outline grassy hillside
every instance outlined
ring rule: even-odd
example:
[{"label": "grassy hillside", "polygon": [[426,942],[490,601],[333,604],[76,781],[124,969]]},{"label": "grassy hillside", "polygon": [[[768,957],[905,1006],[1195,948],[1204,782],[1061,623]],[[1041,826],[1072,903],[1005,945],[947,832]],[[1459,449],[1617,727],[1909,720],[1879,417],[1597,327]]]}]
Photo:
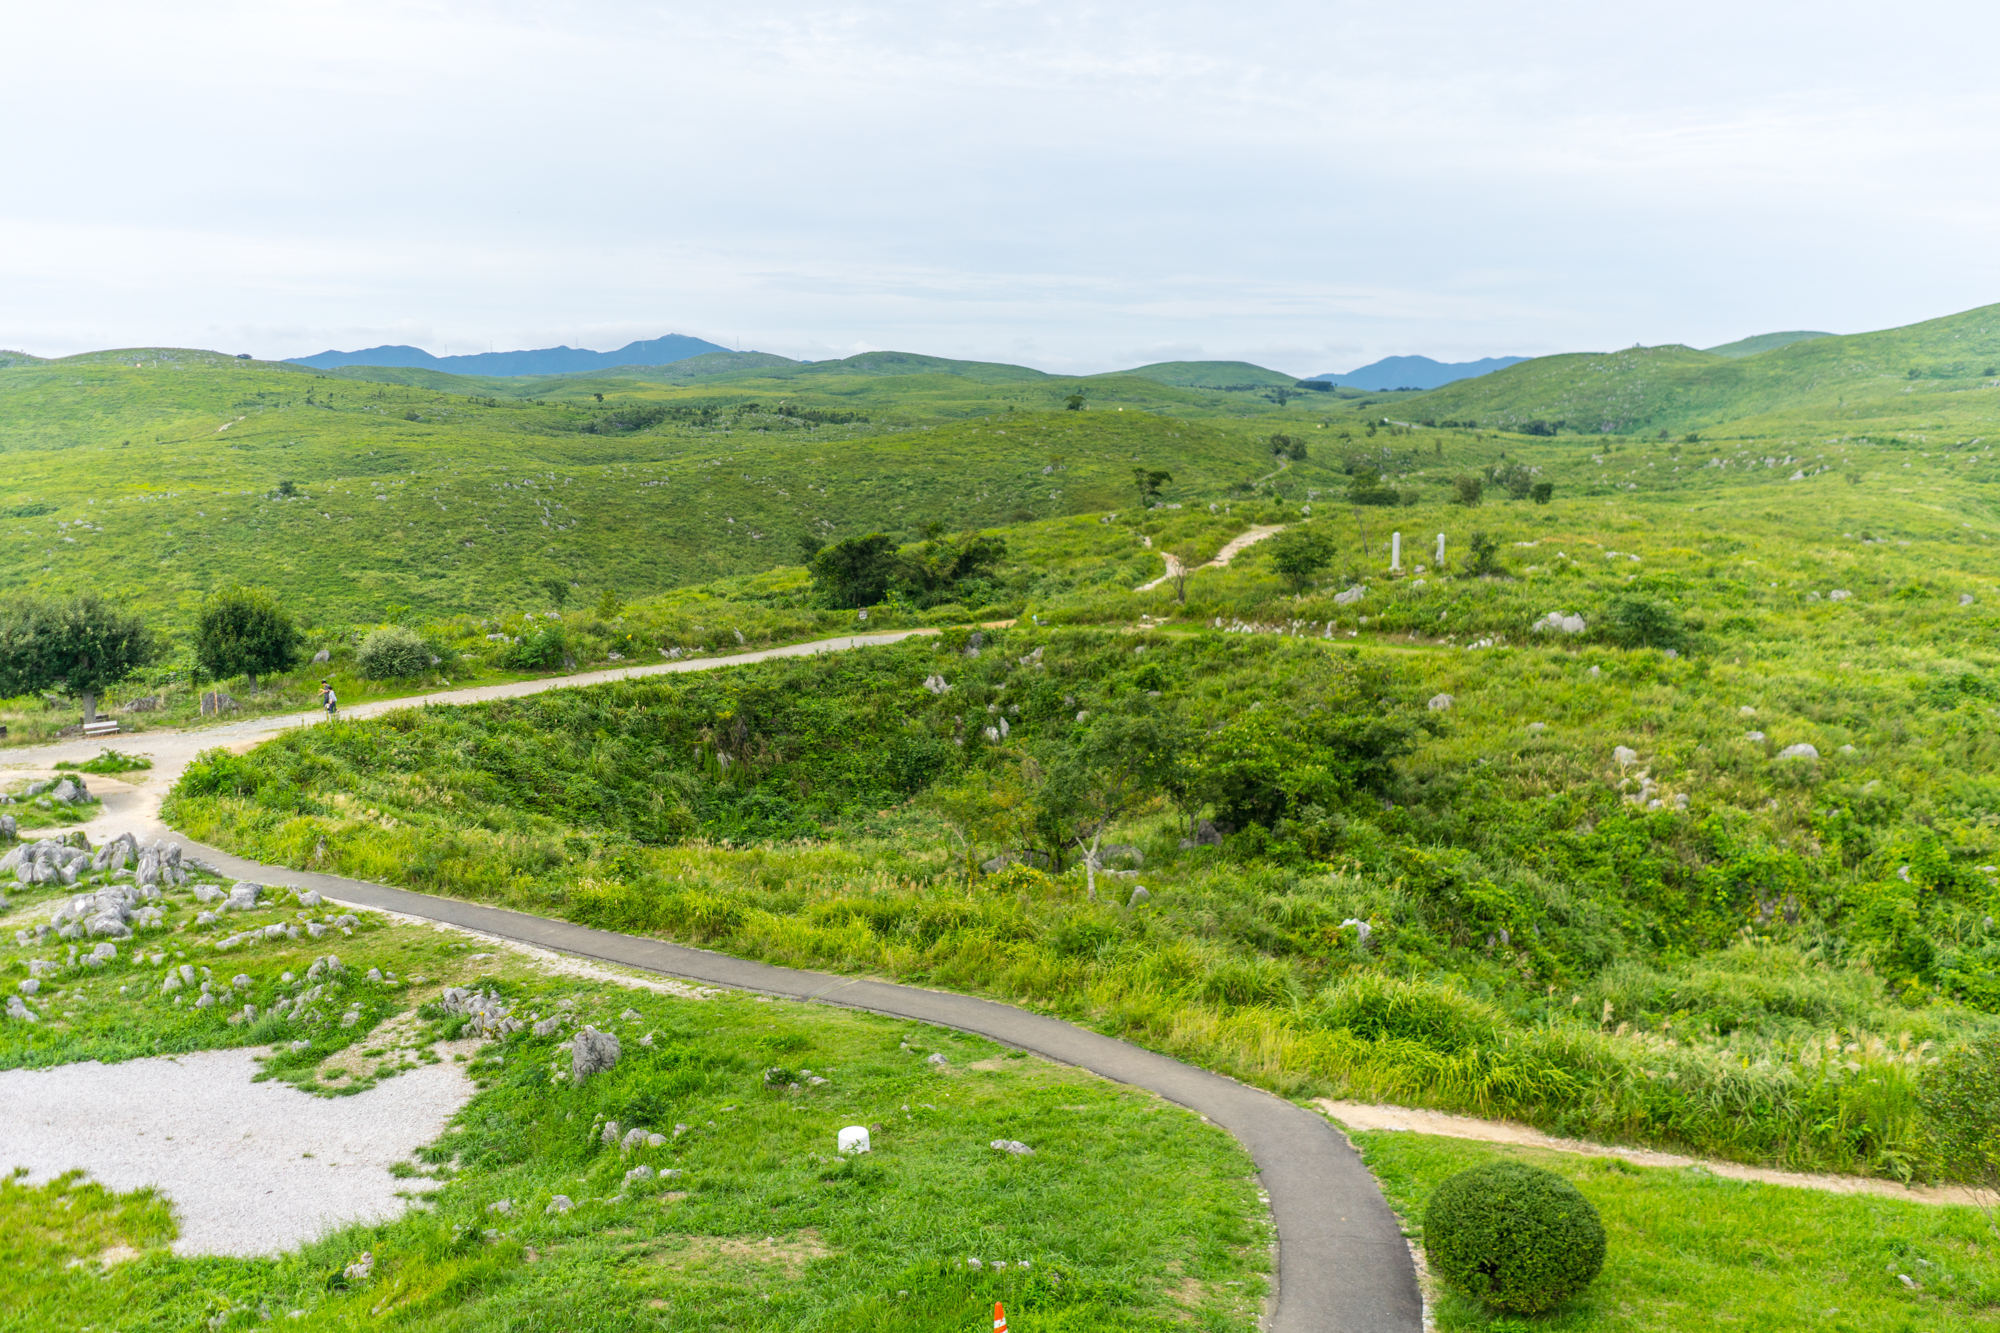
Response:
[{"label": "grassy hillside", "polygon": [[[2000,723],[1999,583],[1990,455],[1851,442],[1816,459],[1621,441],[1586,455],[1559,441],[1485,440],[1489,494],[1473,509],[1446,503],[1419,431],[1348,438],[1415,486],[1416,505],[1358,510],[1258,491],[1227,507],[1048,521],[1013,533],[1023,624],[970,657],[936,640],[830,660],[299,734],[199,780],[176,809],[195,828],[261,855],[693,939],[764,958],[869,969],[1046,1004],[1271,1086],[1443,1104],[1749,1158],[1887,1173],[1941,1171],[1931,1061],[2000,1028],[2000,799],[1990,778]],[[1144,911],[1088,901],[1072,846],[1037,827],[1045,780],[1100,719],[1138,708],[1182,720],[1187,764],[1110,831],[1143,851]],[[1279,521],[1326,533],[1334,563],[1300,590],[1276,573],[1269,543],[1188,581],[1138,594],[1169,548],[1200,558],[1251,524]],[[962,830],[976,860],[1023,845],[1070,858],[1064,873],[964,886],[965,848],[943,824],[969,781],[991,820]],[[1513,499],[1491,478],[1517,466],[1556,481],[1552,504]],[[1257,767],[1300,782],[1262,807],[1241,798]],[[1238,828],[1219,848],[1180,846],[1204,816]],[[1582,617],[1577,636],[1533,629],[1552,610]],[[1389,531],[1408,536],[1402,575],[1385,570]],[[1493,542],[1488,573],[1467,568],[1477,533]],[[1863,1073],[1852,1079],[1824,1061],[1829,1040]]]},{"label": "grassy hillside", "polygon": [[[694,389],[626,380],[543,380],[544,395],[443,393],[418,383],[434,371],[387,372],[408,384],[321,375],[208,354],[144,351],[91,356],[1,371],[0,588],[95,589],[182,612],[214,585],[248,576],[279,587],[307,615],[374,619],[392,602],[430,613],[503,609],[546,577],[628,597],[794,562],[800,544],[881,529],[909,535],[927,521],[972,528],[1118,507],[1134,499],[1132,468],[1171,470],[1170,501],[1215,494],[1271,470],[1257,426],[1217,415],[1169,417],[1100,399],[1096,411],[1061,412],[1057,393],[1027,403],[1004,376],[991,384],[923,366],[873,376],[848,367],[774,382],[757,373]],[[1202,395],[1134,379],[1152,405],[1176,394],[1198,409]]]},{"label": "grassy hillside", "polygon": [[1228,361],[1224,362],[1171,362],[1150,364],[1115,374],[1144,378],[1178,386],[1226,390],[1252,388],[1291,387],[1299,377],[1266,369],[1247,362]]},{"label": "grassy hillside", "polygon": [[2000,387],[2000,306],[1990,306],[1898,329],[1848,336],[1823,336],[1734,357],[1673,346],[1541,358],[1407,400],[1398,411],[1419,420],[1471,420],[1491,429],[1523,429],[1538,421],[1575,433],[1612,434],[1730,430],[1769,433],[1798,428],[1808,419],[1851,433],[1921,429],[1917,423],[1940,418],[1970,435],[1997,413],[1986,397]]},{"label": "grassy hillside", "polygon": [[1733,358],[1747,356],[1794,343],[1819,338],[1836,336],[1825,332],[1807,331],[1787,331],[1753,336],[1715,347],[1702,349],[1712,354]]}]

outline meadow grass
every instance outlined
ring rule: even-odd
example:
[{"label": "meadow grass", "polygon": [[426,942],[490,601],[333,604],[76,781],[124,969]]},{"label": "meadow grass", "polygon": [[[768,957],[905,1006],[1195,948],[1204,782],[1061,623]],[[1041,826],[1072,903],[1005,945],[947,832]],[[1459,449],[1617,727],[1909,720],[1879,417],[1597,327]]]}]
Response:
[{"label": "meadow grass", "polygon": [[[44,1021],[0,1026],[0,1068],[43,1067],[242,1045],[271,1047],[263,1071],[315,1095],[351,1095],[437,1055],[435,1042],[469,1035],[434,999],[448,983],[499,993],[525,1018],[566,1014],[622,1038],[620,1064],[579,1087],[555,1078],[560,1034],[519,1033],[474,1048],[466,1067],[476,1090],[445,1136],[399,1167],[415,1202],[399,1221],[336,1228],[297,1251],[256,1259],[172,1255],[173,1202],[146,1191],[118,1195],[73,1173],[39,1185],[0,1179],[0,1330],[251,1328],[273,1318],[307,1328],[523,1329],[927,1329],[971,1323],[1001,1298],[1024,1329],[1252,1329],[1261,1310],[1270,1234],[1248,1159],[1225,1134],[1156,1099],[962,1034],[857,1013],[684,987],[664,992],[484,951],[461,935],[363,914],[325,940],[259,939],[224,950],[173,892],[168,917],[97,969],[68,963],[63,940],[23,944],[11,938],[56,895],[30,889],[4,923],[0,970],[12,985],[32,958],[56,965],[33,1000]],[[267,1015],[312,957],[338,949],[360,1022],[302,1027]],[[204,968],[266,1017],[232,1025],[222,1005],[198,1011],[158,989],[166,967]],[[605,1119],[670,1135],[667,1146],[624,1152],[601,1143]],[[873,1153],[845,1160],[833,1151],[838,1127],[872,1124]],[[226,927],[293,920],[292,903],[276,904]],[[1030,1143],[1029,1158],[993,1151],[994,1138]],[[368,1279],[343,1275],[364,1250],[375,1257]],[[679,1175],[627,1180],[635,1163]],[[571,1213],[545,1211],[556,1193],[575,1200]]]}]

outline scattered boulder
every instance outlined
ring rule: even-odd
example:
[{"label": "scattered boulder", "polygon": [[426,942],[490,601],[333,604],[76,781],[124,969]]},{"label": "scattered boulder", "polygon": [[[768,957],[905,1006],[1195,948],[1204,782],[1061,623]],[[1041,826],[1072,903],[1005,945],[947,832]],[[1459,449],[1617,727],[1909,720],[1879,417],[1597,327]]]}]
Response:
[{"label": "scattered boulder", "polygon": [[1358,940],[1363,946],[1367,945],[1372,935],[1372,927],[1366,922],[1356,918],[1346,918],[1340,924],[1342,929],[1353,928],[1356,932]]},{"label": "scattered boulder", "polygon": [[315,653],[311,659],[311,662],[316,665],[330,662],[330,649],[322,648]]},{"label": "scattered boulder", "polygon": [[263,889],[262,885],[249,882],[239,882],[231,888],[221,910],[248,911],[257,906]]},{"label": "scattered boulder", "polygon": [[1441,693],[1432,697],[1428,700],[1427,707],[1432,711],[1449,711],[1454,705],[1455,701],[1452,695],[1445,693]]},{"label": "scattered boulder", "polygon": [[122,705],[117,711],[126,714],[156,711],[160,705],[159,696],[154,695],[135,698]]},{"label": "scattered boulder", "polygon": [[923,687],[932,694],[940,696],[950,691],[951,687],[941,675],[933,674],[924,679]]},{"label": "scattered boulder", "polygon": [[1974,605],[1976,600],[1973,594],[1967,593],[1962,593],[1958,599],[1958,603],[1961,607]]},{"label": "scattered boulder", "polygon": [[649,1165],[641,1164],[626,1172],[623,1179],[627,1183],[651,1179],[655,1176],[654,1169]]},{"label": "scattered boulder", "polygon": [[1621,769],[1628,767],[1637,761],[1638,757],[1636,751],[1626,746],[1621,745],[1614,748],[1613,759]]},{"label": "scattered boulder", "polygon": [[1580,615],[1551,610],[1533,624],[1531,628],[1534,632],[1547,633],[1580,634],[1586,631],[1586,623]]},{"label": "scattered boulder", "polygon": [[1841,602],[1851,599],[1853,595],[1851,591],[1843,589],[1834,589],[1829,594],[1830,601]]},{"label": "scattered boulder", "polygon": [[1752,730],[1745,733],[1744,738],[1747,742],[1760,743],[1767,739],[1766,733],[1760,730]]},{"label": "scattered boulder", "polygon": [[1777,759],[1800,759],[1817,760],[1820,756],[1815,746],[1808,743],[1798,743],[1784,748],[1778,753]]},{"label": "scattered boulder", "polygon": [[201,716],[213,716],[228,712],[239,711],[240,705],[232,697],[222,691],[209,691],[201,696],[199,710]]},{"label": "scattered boulder", "polygon": [[575,1206],[572,1200],[566,1195],[558,1194],[552,1197],[545,1210],[547,1214],[564,1214],[572,1210]]},{"label": "scattered boulder", "polygon": [[1367,594],[1367,589],[1365,585],[1355,585],[1336,594],[1333,599],[1336,605],[1344,606],[1351,605],[1363,599]]},{"label": "scattered boulder", "polygon": [[1024,1156],[1033,1155],[1034,1151],[1031,1147],[1019,1141],[1003,1139],[996,1139],[990,1143],[990,1147],[994,1150],[1017,1156]]},{"label": "scattered boulder", "polygon": [[590,1075],[613,1068],[623,1053],[616,1035],[599,1031],[592,1026],[586,1024],[575,1036],[572,1047],[571,1074],[574,1081],[580,1086]]},{"label": "scattered boulder", "polygon": [[1128,906],[1135,907],[1150,900],[1150,892],[1143,886],[1136,886],[1129,899]]},{"label": "scattered boulder", "polygon": [[345,1267],[344,1274],[347,1280],[354,1282],[366,1281],[372,1273],[374,1258],[371,1252],[363,1252],[359,1259]]}]

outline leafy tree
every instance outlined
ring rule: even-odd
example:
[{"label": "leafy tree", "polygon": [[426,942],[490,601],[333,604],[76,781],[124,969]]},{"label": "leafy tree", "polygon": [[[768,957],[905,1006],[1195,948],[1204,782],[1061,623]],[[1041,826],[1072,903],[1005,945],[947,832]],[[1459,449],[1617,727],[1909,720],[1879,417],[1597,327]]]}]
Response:
[{"label": "leafy tree", "polygon": [[1383,483],[1379,475],[1371,470],[1365,470],[1354,473],[1348,484],[1348,501],[1354,505],[1393,506],[1400,502],[1400,496],[1396,489]]},{"label": "leafy tree", "polygon": [[859,537],[845,539],[822,549],[813,558],[809,566],[814,586],[814,600],[823,606],[847,609],[871,606],[881,602],[896,571],[897,543],[886,534],[874,533]]},{"label": "leafy tree", "polygon": [[1159,497],[1162,487],[1173,480],[1171,473],[1161,470],[1156,470],[1139,467],[1133,469],[1133,475],[1142,508],[1150,509],[1159,503]]},{"label": "leafy tree", "polygon": [[943,822],[960,844],[964,855],[967,887],[973,885],[979,842],[990,839],[1005,842],[1024,842],[1032,829],[1036,813],[1018,773],[981,773],[966,775],[960,782],[936,782],[924,791],[919,804]]},{"label": "leafy tree", "polygon": [[623,609],[623,603],[614,590],[607,587],[601,591],[595,610],[599,620],[609,621],[618,616]]},{"label": "leafy tree", "polygon": [[291,617],[269,591],[239,585],[218,590],[206,600],[197,620],[194,649],[197,663],[208,676],[220,680],[243,674],[254,693],[259,675],[287,671],[296,663],[301,636]]},{"label": "leafy tree", "polygon": [[1484,487],[1481,479],[1475,476],[1460,476],[1453,479],[1454,494],[1452,502],[1467,507],[1480,505]]},{"label": "leafy tree", "polygon": [[102,691],[156,658],[157,645],[143,622],[90,594],[59,601],[20,597],[0,611],[0,696],[33,693],[59,686],[82,697],[85,721],[95,721],[97,697]]},{"label": "leafy tree", "polygon": [[1080,411],[1085,409],[1085,395],[1081,390],[1068,395],[1064,400],[1066,410],[1073,411]]},{"label": "leafy tree", "polygon": [[1051,842],[1056,867],[1060,870],[1063,849],[1073,846],[1083,853],[1089,897],[1095,900],[1095,876],[1103,834],[1112,824],[1168,785],[1191,740],[1183,722],[1142,697],[1129,711],[1095,713],[1088,724],[1039,754],[1041,781],[1035,795],[1039,829]]},{"label": "leafy tree", "polygon": [[1554,489],[1553,483],[1544,481],[1535,483],[1531,489],[1530,494],[1534,504],[1545,505],[1551,502]]},{"label": "leafy tree", "polygon": [[1474,576],[1492,576],[1505,573],[1504,567],[1498,561],[1500,546],[1498,539],[1483,531],[1476,531],[1471,534],[1468,544],[1468,554],[1465,564],[1465,573]]},{"label": "leafy tree", "polygon": [[1388,774],[1390,760],[1407,750],[1417,729],[1407,713],[1370,707],[1347,683],[1314,697],[1323,701],[1319,706],[1300,710],[1258,705],[1237,713],[1206,738],[1190,786],[1193,801],[1211,803],[1218,820],[1238,829],[1255,823],[1268,829],[1315,806],[1332,810],[1352,790],[1377,784]]},{"label": "leafy tree", "polygon": [[1006,543],[1001,537],[966,534],[955,540],[944,538],[941,523],[926,524],[927,541],[898,554],[893,565],[891,586],[921,607],[935,606],[963,595],[968,584],[993,570],[1006,555]]},{"label": "leafy tree", "polygon": [[1301,590],[1316,576],[1331,564],[1335,556],[1334,541],[1330,532],[1311,524],[1294,525],[1272,539],[1269,559],[1273,570],[1290,582],[1296,591]]}]

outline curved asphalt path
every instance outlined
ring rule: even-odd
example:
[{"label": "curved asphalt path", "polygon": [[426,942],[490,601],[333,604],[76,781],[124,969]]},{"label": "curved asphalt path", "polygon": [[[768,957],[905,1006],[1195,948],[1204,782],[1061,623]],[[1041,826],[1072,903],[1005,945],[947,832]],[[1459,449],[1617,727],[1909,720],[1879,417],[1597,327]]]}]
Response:
[{"label": "curved asphalt path", "polygon": [[[1376,1184],[1344,1136],[1319,1115],[1263,1091],[1075,1025],[996,1002],[909,986],[768,965],[689,947],[348,878],[264,865],[191,842],[190,851],[225,874],[256,881],[299,884],[338,902],[433,920],[540,947],[677,977],[800,1000],[836,1004],[971,1031],[1145,1089],[1199,1113],[1234,1135],[1254,1158],[1269,1201],[1279,1240],[1277,1302],[1268,1326],[1275,1333],[1421,1333],[1422,1310],[1409,1249]],[[112,799],[92,828],[106,835],[140,820],[157,825],[158,798],[198,747],[265,738],[307,718],[260,718],[200,732],[133,735],[120,747],[157,756],[148,799]],[[373,704],[347,711],[354,718],[424,702],[469,702],[641,675],[719,667],[768,658],[864,646],[906,637],[898,633],[824,641],[761,652],[466,690]],[[9,763],[84,757],[102,747],[95,741],[7,753]]]}]

